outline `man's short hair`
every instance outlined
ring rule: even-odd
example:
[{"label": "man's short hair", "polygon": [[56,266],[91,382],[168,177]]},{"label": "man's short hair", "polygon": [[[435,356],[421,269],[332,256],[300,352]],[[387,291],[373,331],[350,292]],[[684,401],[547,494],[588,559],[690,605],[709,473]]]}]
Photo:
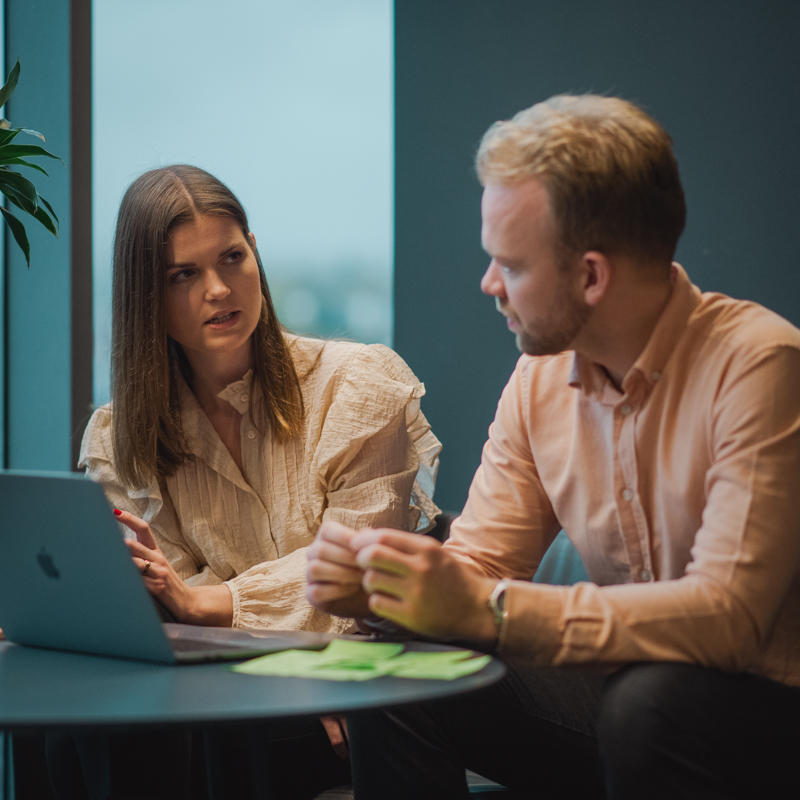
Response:
[{"label": "man's short hair", "polygon": [[686,206],[670,135],[653,119],[633,103],[617,98],[592,95],[570,96],[560,94],[518,113],[509,121],[495,122],[484,135],[475,161],[481,183],[515,184],[536,177],[546,188],[560,241],[556,245],[572,256],[594,249],[609,255],[621,254],[654,263],[669,264],[685,224]]}]

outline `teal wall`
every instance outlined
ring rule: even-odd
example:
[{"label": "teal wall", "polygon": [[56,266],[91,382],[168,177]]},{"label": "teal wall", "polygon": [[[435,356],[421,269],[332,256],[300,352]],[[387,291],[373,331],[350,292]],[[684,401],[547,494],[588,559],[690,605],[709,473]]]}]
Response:
[{"label": "teal wall", "polygon": [[487,262],[479,243],[479,188],[471,163],[481,135],[491,123],[556,93],[591,91],[619,95],[643,104],[673,135],[687,195],[689,221],[677,255],[699,287],[757,300],[800,324],[800,274],[795,261],[800,248],[799,150],[800,113],[798,102],[800,3],[717,0],[644,3],[639,0],[536,2],[530,0],[461,0],[457,3],[399,0],[395,3],[396,113],[395,347],[425,383],[428,393],[422,406],[444,446],[436,499],[441,508],[461,509],[501,392],[519,354],[491,299],[482,296],[477,286]]},{"label": "teal wall", "polygon": [[[46,164],[50,179],[34,172],[36,186],[57,212],[60,222],[60,239],[56,239],[33,220],[26,224],[31,245],[31,267],[28,271],[22,254],[7,236],[5,273],[6,388],[5,467],[63,470],[71,469],[70,428],[71,367],[70,350],[70,190],[68,170],[55,161]],[[6,0],[5,35],[5,75],[18,58],[22,61],[20,83],[4,114],[14,124],[43,132],[47,139],[46,148],[68,161],[70,149],[70,88],[69,35],[70,3],[47,0]]]}]

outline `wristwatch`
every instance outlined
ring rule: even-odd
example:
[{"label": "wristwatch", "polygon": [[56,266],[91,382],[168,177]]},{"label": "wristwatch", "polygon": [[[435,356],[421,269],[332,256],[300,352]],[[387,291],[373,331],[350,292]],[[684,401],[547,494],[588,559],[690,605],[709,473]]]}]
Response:
[{"label": "wristwatch", "polygon": [[497,634],[497,640],[499,643],[503,624],[505,617],[505,611],[504,607],[506,590],[511,581],[508,579],[501,579],[495,586],[488,600],[488,605],[493,614],[495,626]]}]

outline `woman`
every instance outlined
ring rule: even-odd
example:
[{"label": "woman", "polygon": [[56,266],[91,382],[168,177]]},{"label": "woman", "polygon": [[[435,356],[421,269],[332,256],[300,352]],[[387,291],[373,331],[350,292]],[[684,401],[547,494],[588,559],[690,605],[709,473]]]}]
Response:
[{"label": "woman", "polygon": [[349,624],[313,609],[305,600],[305,547],[311,543],[322,519],[335,519],[354,527],[391,525],[412,531],[427,524],[438,511],[420,485],[432,486],[440,447],[418,407],[424,389],[401,359],[386,347],[320,341],[288,335],[277,320],[245,211],[229,189],[201,169],[175,166],[144,173],[128,190],[120,207],[114,251],[112,370],[112,402],[94,413],[83,439],[80,464],[102,484],[121,521],[150,547],[133,540],[128,544],[148,588],[180,622],[341,632]]},{"label": "woman", "polygon": [[[352,624],[314,609],[305,599],[305,552],[323,519],[335,519],[355,528],[388,526],[415,531],[429,527],[438,510],[431,500],[440,446],[418,406],[424,389],[398,355],[383,346],[313,340],[288,334],[277,320],[255,242],[241,204],[224,184],[199,168],[181,165],[145,172],[126,192],[119,212],[114,249],[112,367],[112,402],[93,413],[82,443],[80,465],[103,486],[119,520],[136,535],[127,542],[147,588],[178,621],[196,624],[342,632]],[[333,742],[339,729],[328,720]]]}]

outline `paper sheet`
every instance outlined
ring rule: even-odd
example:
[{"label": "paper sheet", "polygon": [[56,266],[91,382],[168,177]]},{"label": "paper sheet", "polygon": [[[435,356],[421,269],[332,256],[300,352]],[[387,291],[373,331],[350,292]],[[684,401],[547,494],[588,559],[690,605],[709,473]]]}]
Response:
[{"label": "paper sheet", "polygon": [[271,675],[345,681],[355,681],[366,680],[386,675],[408,678],[450,680],[476,672],[484,667],[490,660],[489,656],[472,657],[476,654],[468,650],[453,650],[434,652],[411,652],[403,653],[404,645],[391,643],[357,642],[350,640],[333,640],[324,651],[289,650],[260,657],[232,667],[234,671],[252,675]]}]

